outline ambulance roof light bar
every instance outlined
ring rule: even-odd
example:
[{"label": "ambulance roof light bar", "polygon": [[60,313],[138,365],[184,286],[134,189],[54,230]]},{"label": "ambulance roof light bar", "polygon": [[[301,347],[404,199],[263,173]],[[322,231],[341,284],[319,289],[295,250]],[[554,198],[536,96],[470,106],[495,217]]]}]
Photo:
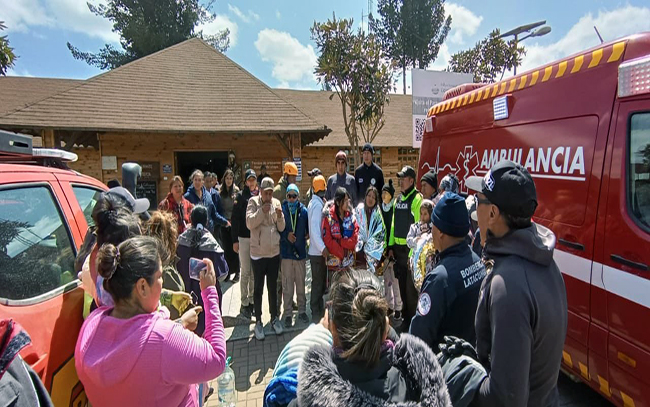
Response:
[{"label": "ambulance roof light bar", "polygon": [[618,98],[650,93],[650,55],[639,58],[619,64],[618,81]]},{"label": "ambulance roof light bar", "polygon": [[70,152],[62,150],[47,148],[33,148],[32,154],[34,157],[49,158],[57,158],[63,161],[68,162],[77,162],[78,158],[77,154]]}]

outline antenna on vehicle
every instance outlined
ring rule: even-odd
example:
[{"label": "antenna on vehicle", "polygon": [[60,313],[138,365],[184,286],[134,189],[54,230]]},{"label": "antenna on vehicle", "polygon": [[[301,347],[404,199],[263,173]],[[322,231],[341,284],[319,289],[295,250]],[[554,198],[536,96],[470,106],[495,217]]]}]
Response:
[{"label": "antenna on vehicle", "polygon": [[598,30],[596,26],[594,26],[594,29],[600,40],[601,44],[605,42],[604,41]]}]

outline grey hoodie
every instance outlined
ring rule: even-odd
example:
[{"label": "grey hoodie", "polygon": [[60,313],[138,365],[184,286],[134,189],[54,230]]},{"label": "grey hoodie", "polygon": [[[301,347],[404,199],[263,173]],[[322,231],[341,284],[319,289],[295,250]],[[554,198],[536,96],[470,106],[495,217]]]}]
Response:
[{"label": "grey hoodie", "polygon": [[563,278],[553,258],[556,238],[552,231],[542,225],[534,224],[527,228],[513,231],[501,238],[488,238],[484,251],[488,273],[482,285],[475,322],[478,358],[490,374],[483,382],[475,400],[479,406],[538,407],[559,406],[557,382],[567,328],[567,299]]}]

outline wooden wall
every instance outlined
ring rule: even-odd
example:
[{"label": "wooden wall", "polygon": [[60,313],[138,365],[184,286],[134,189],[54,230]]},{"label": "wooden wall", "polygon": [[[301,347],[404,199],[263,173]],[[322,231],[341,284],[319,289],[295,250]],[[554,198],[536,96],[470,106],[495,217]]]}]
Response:
[{"label": "wooden wall", "polygon": [[[72,149],[80,158],[70,166],[80,172],[106,182],[114,178],[121,180],[121,170],[111,171],[101,170],[101,156],[117,156],[118,170],[125,161],[139,162],[154,161],[160,163],[158,190],[158,200],[162,200],[169,190],[169,182],[176,173],[174,152],[183,151],[225,151],[234,150],[239,164],[245,161],[281,161],[288,156],[287,152],[272,135],[206,135],[138,134],[108,133],[100,135],[101,152],[91,147]],[[311,179],[306,172],[315,167],[320,168],[326,179],[335,172],[335,156],[339,149],[335,147],[317,147],[307,146],[301,150],[303,171],[303,178],[299,186],[302,196],[310,188]],[[381,148],[382,166],[385,179],[392,178],[397,190],[396,173],[402,168],[398,158],[398,147]],[[172,164],[172,174],[163,174],[162,164]],[[276,182],[283,175],[277,171],[269,173]],[[259,167],[253,169],[259,172]]]}]

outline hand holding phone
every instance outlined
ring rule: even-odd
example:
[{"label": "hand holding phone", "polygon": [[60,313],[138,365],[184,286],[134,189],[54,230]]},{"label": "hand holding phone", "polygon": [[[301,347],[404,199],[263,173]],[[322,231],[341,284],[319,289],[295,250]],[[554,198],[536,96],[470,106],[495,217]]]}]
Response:
[{"label": "hand holding phone", "polygon": [[189,274],[190,278],[195,280],[200,281],[200,275],[201,271],[206,269],[208,267],[207,266],[203,260],[192,257],[189,260]]}]

